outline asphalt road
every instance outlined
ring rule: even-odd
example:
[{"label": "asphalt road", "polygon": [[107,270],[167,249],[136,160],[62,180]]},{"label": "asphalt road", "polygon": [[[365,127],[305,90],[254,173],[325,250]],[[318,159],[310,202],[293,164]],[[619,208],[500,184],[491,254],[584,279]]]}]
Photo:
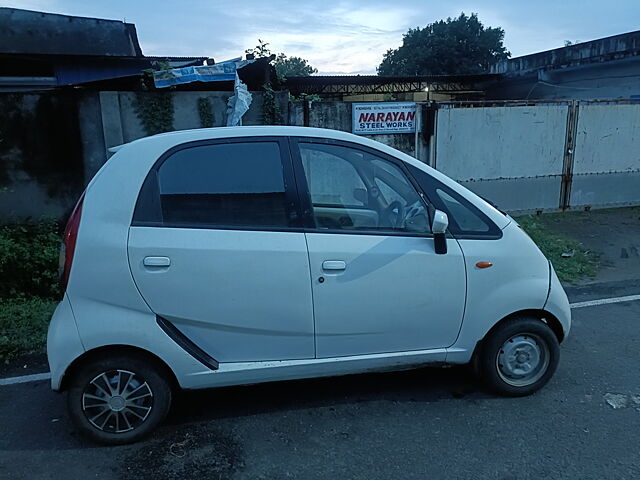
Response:
[{"label": "asphalt road", "polygon": [[[543,390],[531,397],[516,399],[499,398],[483,391],[464,368],[426,369],[410,372],[360,375],[340,378],[289,382],[181,394],[169,419],[151,439],[137,445],[111,448],[92,446],[78,437],[68,419],[63,395],[51,393],[47,381],[0,387],[0,479],[139,479],[228,478],[241,479],[322,478],[384,479],[469,478],[514,479],[566,478],[623,479],[640,478],[640,373],[637,366],[640,349],[640,301],[575,309],[572,334],[563,346],[559,372]],[[624,284],[582,288],[569,292],[573,302],[640,292],[636,285]]]}]

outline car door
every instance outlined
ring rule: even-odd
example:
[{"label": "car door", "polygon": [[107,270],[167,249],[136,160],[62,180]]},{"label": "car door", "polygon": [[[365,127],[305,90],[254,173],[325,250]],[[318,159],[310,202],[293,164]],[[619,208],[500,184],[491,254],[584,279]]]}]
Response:
[{"label": "car door", "polygon": [[297,181],[305,211],[307,231],[306,235],[311,272],[315,323],[316,356],[320,358],[442,348],[453,344],[459,332],[464,312],[466,281],[462,251],[455,239],[449,237],[447,254],[436,254],[429,225],[428,206],[408,176],[401,162],[374,150],[344,142],[298,138],[292,139]]},{"label": "car door", "polygon": [[309,266],[304,231],[300,228],[295,183],[286,139],[258,137],[213,141],[182,145],[171,150],[156,163],[142,187],[130,229],[128,249],[131,271],[141,294],[152,310],[218,362],[237,362],[312,358],[314,354],[314,331]]}]

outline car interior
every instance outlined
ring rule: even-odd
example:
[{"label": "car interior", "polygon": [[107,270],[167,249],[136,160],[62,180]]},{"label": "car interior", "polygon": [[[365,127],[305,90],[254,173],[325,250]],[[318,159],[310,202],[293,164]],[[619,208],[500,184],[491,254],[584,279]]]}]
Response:
[{"label": "car interior", "polygon": [[363,151],[334,145],[314,144],[300,144],[300,150],[311,197],[316,226],[321,229],[398,231],[428,233],[429,229],[428,215],[425,205],[413,186],[398,167],[387,161]]}]

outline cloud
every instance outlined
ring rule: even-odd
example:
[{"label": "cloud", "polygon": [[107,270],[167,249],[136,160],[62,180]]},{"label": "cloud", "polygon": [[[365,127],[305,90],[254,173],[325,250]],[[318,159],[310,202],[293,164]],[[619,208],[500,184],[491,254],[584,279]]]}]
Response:
[{"label": "cloud", "polygon": [[640,14],[640,4],[635,0],[617,0],[613,2],[597,2],[593,0],[540,0],[535,4],[510,0],[453,0],[446,2],[431,0],[367,0],[340,0],[322,3],[309,0],[275,0],[267,2],[256,0],[183,0],[179,2],[160,2],[156,0],[112,0],[105,2],[78,0],[15,0],[9,6],[75,15],[125,20],[136,24],[143,51],[149,55],[213,56],[217,61],[242,55],[245,49],[255,46],[258,38],[270,43],[271,51],[305,58],[322,73],[374,73],[387,49],[398,47],[406,30],[465,12],[477,12],[485,26],[502,26],[505,30],[505,46],[516,56],[562,46],[565,40],[588,40],[637,29],[636,20]]},{"label": "cloud", "polygon": [[46,12],[59,13],[60,7],[60,2],[53,0],[16,0],[10,2],[10,5],[1,5],[3,6],[29,10],[42,11]]}]

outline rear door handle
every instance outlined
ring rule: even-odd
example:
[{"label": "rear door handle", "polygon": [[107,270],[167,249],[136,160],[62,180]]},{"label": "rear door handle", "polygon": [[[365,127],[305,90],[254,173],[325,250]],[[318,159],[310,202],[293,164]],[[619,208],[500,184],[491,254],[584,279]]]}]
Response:
[{"label": "rear door handle", "polygon": [[322,267],[325,270],[336,271],[345,270],[346,268],[346,263],[345,261],[335,260],[328,260],[323,262]]},{"label": "rear door handle", "polygon": [[143,265],[147,267],[169,267],[171,264],[170,258],[161,256],[149,256],[144,258]]}]

